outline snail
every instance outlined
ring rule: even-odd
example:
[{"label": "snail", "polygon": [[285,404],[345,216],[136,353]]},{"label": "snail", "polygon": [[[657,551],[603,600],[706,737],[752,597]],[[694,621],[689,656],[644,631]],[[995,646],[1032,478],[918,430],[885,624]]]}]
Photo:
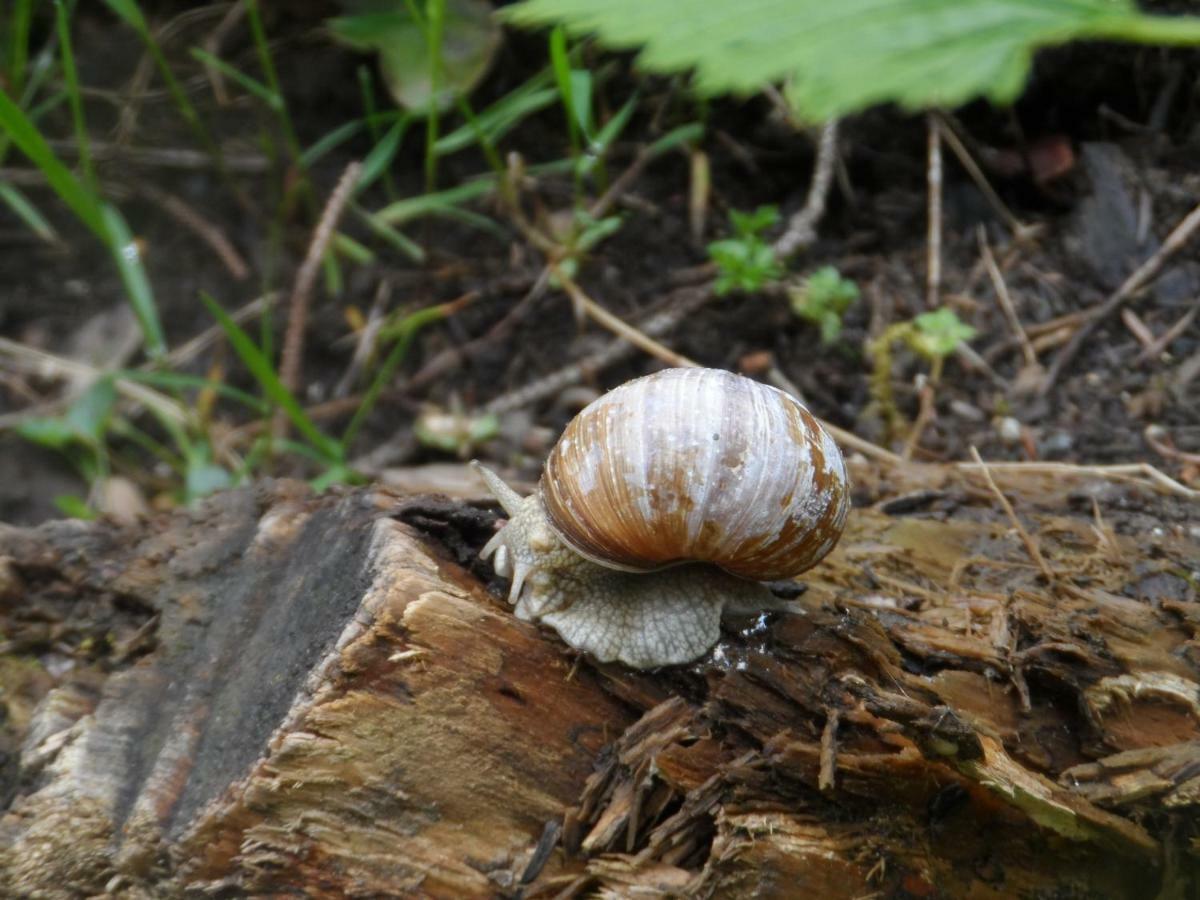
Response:
[{"label": "snail", "polygon": [[623,384],[589,404],[568,425],[549,455],[537,491],[523,499],[492,471],[474,464],[510,519],[480,551],[501,577],[511,578],[510,600],[518,617],[551,625],[568,644],[604,662],[618,660],[637,669],[691,662],[715,645],[724,609],[768,609],[778,602],[762,582],[792,577],[818,563],[837,544],[849,509],[845,467],[837,445],[811,414],[789,394],[722,370],[684,368],[664,370]]}]

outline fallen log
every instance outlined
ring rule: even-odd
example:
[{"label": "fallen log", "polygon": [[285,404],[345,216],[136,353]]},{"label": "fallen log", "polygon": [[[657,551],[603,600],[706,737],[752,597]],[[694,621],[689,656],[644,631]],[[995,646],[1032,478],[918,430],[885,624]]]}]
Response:
[{"label": "fallen log", "polygon": [[293,483],[273,483],[220,495],[197,508],[134,526],[59,521],[34,529],[0,528],[0,895],[48,897],[300,894],[311,896],[533,897],[570,896],[1187,896],[1200,876],[1200,664],[1197,536],[1188,529],[1188,509],[1127,487],[1108,494],[1102,507],[1034,490],[1015,504],[1047,567],[1030,560],[1020,535],[974,484],[958,476],[913,503],[856,508],[843,543],[784,611],[729,620],[714,652],[694,665],[643,674],[574,655],[552,632],[515,619],[476,553],[495,527],[495,512],[471,505],[364,488],[314,496]]}]

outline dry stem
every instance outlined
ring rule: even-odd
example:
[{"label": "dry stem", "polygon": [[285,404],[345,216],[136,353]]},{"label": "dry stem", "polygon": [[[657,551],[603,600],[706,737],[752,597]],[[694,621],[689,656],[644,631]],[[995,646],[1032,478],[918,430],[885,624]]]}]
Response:
[{"label": "dry stem", "polygon": [[940,305],[943,165],[939,121],[932,112],[927,115],[927,246],[926,303],[928,309],[935,309]]},{"label": "dry stem", "polygon": [[1048,583],[1054,585],[1056,580],[1054,575],[1044,558],[1037,543],[1027,531],[1017,517],[1011,504],[995,483],[987,464],[983,461],[976,448],[972,445],[971,454],[976,464],[980,467],[985,480],[1013,526],[1018,533],[1029,555],[1033,560]]},{"label": "dry stem", "polygon": [[[348,165],[328,200],[316,227],[305,258],[299,270],[290,300],[289,320],[283,347],[280,369],[280,381],[294,394],[298,390],[300,380],[304,333],[306,328],[311,294],[322,260],[334,235],[336,226],[361,172],[361,163],[353,162]],[[276,420],[277,432],[286,420],[281,414]]]},{"label": "dry stem", "polygon": [[824,125],[818,142],[817,153],[811,185],[803,208],[791,218],[785,231],[772,246],[778,259],[786,259],[803,246],[816,239],[816,227],[824,213],[837,157],[837,133],[839,120],[833,119]]}]

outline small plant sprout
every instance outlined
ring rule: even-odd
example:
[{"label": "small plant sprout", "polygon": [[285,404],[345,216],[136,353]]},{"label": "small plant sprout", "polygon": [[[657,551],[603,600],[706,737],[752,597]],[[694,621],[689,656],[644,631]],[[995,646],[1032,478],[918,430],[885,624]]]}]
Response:
[{"label": "small plant sprout", "polygon": [[471,415],[464,411],[460,402],[453,400],[448,410],[433,406],[426,407],[414,422],[414,433],[418,441],[426,447],[454,454],[463,460],[469,458],[477,447],[495,437],[499,430],[499,419],[495,414]]},{"label": "small plant sprout", "polygon": [[[559,270],[568,278],[573,279],[577,276],[580,263],[587,255],[592,248],[617,232],[623,223],[619,216],[612,216],[596,219],[583,210],[576,210],[562,234],[551,234],[552,239],[557,241],[562,258],[558,265]],[[559,280],[552,276],[550,285],[559,287]]]},{"label": "small plant sprout", "polygon": [[975,328],[961,321],[951,308],[943,307],[935,311],[921,314],[912,319],[912,328],[904,330],[902,337],[913,351],[932,364],[931,381],[939,381],[944,361],[961,344],[974,338],[978,332]]},{"label": "small plant sprout", "polygon": [[795,314],[819,327],[823,344],[833,344],[841,334],[843,317],[848,308],[859,299],[860,293],[855,282],[843,277],[834,266],[824,266],[813,273],[800,285],[789,290],[792,310]]},{"label": "small plant sprout", "polygon": [[868,344],[868,353],[872,361],[871,393],[876,406],[894,434],[906,429],[906,421],[896,407],[892,387],[893,349],[899,342],[930,364],[930,370],[927,379],[929,385],[935,386],[939,383],[946,358],[961,344],[970,340],[977,334],[976,329],[960,320],[954,311],[945,306],[935,311],[920,314],[911,320],[892,324],[877,338]]},{"label": "small plant sprout", "polygon": [[781,277],[784,271],[769,243],[762,237],[762,233],[777,223],[780,217],[775,206],[761,206],[750,214],[731,209],[730,218],[734,233],[733,237],[713,242],[708,245],[709,258],[717,265],[719,273],[713,288],[719,296],[736,291],[752,292]]}]

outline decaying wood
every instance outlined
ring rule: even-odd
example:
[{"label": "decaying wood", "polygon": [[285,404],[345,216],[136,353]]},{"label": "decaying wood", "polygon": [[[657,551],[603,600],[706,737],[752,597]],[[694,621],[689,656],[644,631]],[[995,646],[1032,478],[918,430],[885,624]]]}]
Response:
[{"label": "decaying wood", "polygon": [[[886,503],[856,509],[841,547],[807,578],[793,611],[731,621],[713,654],[693,666],[643,674],[574,657],[552,633],[515,619],[475,555],[493,528],[495,514],[463,504],[365,489],[316,497],[286,482],[224,494],[201,507],[135,527],[66,522],[0,534],[0,895],[49,897],[301,894],[315,896],[1188,897],[1200,877],[1200,573],[1200,549],[1184,508],[1121,485],[1093,503],[1040,491],[1014,500],[1014,511],[1044,560],[1040,568],[982,483],[959,474]],[[906,485],[867,486],[893,499]]]}]

